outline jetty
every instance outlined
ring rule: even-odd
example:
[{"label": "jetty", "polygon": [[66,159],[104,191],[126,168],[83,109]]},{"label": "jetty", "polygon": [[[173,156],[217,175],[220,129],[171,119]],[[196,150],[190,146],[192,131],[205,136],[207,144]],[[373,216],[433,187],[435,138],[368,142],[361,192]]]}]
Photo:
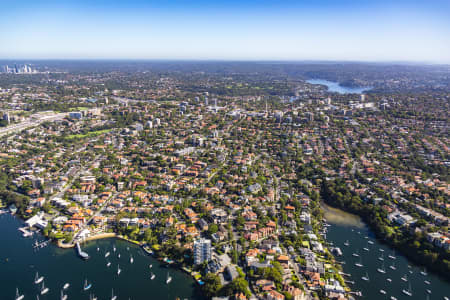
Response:
[{"label": "jetty", "polygon": [[77,252],[78,256],[85,260],[87,260],[89,257],[89,255],[81,249],[79,242],[77,242],[76,245]]},{"label": "jetty", "polygon": [[36,250],[40,248],[43,248],[49,245],[50,241],[48,240],[44,240],[46,241],[39,242],[36,240],[33,245],[33,248]]},{"label": "jetty", "polygon": [[25,237],[29,237],[33,235],[33,232],[26,227],[22,227],[18,229],[18,230],[22,232],[22,236]]}]

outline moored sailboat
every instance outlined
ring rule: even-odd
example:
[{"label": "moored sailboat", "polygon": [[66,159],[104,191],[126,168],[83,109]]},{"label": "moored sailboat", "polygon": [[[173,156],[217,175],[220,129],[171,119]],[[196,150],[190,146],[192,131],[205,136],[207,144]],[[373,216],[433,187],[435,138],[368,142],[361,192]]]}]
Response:
[{"label": "moored sailboat", "polygon": [[89,290],[92,286],[92,284],[90,283],[88,283],[87,278],[84,282],[83,289],[85,291]]},{"label": "moored sailboat", "polygon": [[369,277],[368,273],[366,272],[365,276],[362,276],[361,279],[365,281],[369,281],[370,280]]},{"label": "moored sailboat", "polygon": [[383,261],[381,268],[379,268],[376,270],[380,273],[385,274],[386,273],[384,263]]},{"label": "moored sailboat", "polygon": [[43,280],[41,289],[40,294],[43,295],[47,294],[49,292],[49,288],[45,287],[45,284]]},{"label": "moored sailboat", "polygon": [[408,296],[412,296],[411,286],[410,282],[407,290],[403,289],[402,292],[404,294]]},{"label": "moored sailboat", "polygon": [[16,288],[16,293],[15,300],[20,300],[24,299],[24,295],[22,293],[22,296],[19,292],[18,288]]},{"label": "moored sailboat", "polygon": [[113,294],[115,293],[114,292],[112,289],[112,293],[111,300],[117,300],[117,296]]},{"label": "moored sailboat", "polygon": [[360,256],[359,258],[359,262],[355,263],[355,266],[359,267],[363,267],[362,260]]},{"label": "moored sailboat", "polygon": [[392,259],[396,259],[395,253],[395,249],[393,252],[393,254],[389,255],[388,258]]},{"label": "moored sailboat", "polygon": [[43,275],[42,277],[41,275],[40,278],[38,272],[36,272],[35,280],[34,283],[36,284],[40,284],[44,279]]},{"label": "moored sailboat", "polygon": [[60,293],[60,300],[67,300],[68,296],[63,293],[63,290],[61,290]]}]

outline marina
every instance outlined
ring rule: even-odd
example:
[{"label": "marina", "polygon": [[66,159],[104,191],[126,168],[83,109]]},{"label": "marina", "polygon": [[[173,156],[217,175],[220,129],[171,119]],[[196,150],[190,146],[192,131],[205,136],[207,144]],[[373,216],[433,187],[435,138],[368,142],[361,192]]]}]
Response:
[{"label": "marina", "polygon": [[[368,228],[358,217],[324,205],[325,217],[330,225],[327,229],[327,241],[333,243],[333,247],[340,247],[343,256],[339,256],[339,261],[345,262],[342,266],[345,279],[354,283],[348,286],[354,291],[362,291],[362,296],[356,298],[369,300],[392,299],[415,299],[420,300],[425,299],[431,293],[433,299],[444,299],[450,295],[450,284],[438,276],[424,271],[423,267],[414,265],[401,255],[396,253],[386,245],[379,242]],[[368,247],[370,251],[361,251],[364,247]],[[359,253],[358,257],[353,256],[354,253]],[[345,237],[348,241],[341,239]],[[345,242],[349,246],[344,246]]]},{"label": "marina", "polygon": [[[190,275],[176,269],[168,268],[166,264],[158,261],[149,255],[140,247],[121,240],[113,239],[99,240],[80,245],[85,252],[89,254],[90,260],[79,259],[76,249],[61,249],[50,243],[36,251],[34,247],[36,240],[30,237],[24,239],[18,228],[22,226],[22,222],[9,214],[1,214],[0,219],[0,225],[4,231],[0,238],[0,244],[9,246],[0,246],[0,288],[5,299],[38,299],[42,300],[53,299],[111,299],[111,289],[114,288],[114,296],[118,299],[146,300],[151,299],[157,300],[162,299],[173,300],[177,298],[194,300],[202,298],[197,289],[197,285]],[[117,276],[116,272],[119,261],[117,253],[127,253],[127,257],[133,257],[134,263],[120,263],[121,275]],[[114,252],[115,247],[117,252],[106,259],[104,255],[107,251]],[[107,267],[107,259],[115,266]],[[167,284],[168,274],[172,281]],[[35,235],[40,241],[44,238]],[[101,251],[96,251],[97,246]]]}]

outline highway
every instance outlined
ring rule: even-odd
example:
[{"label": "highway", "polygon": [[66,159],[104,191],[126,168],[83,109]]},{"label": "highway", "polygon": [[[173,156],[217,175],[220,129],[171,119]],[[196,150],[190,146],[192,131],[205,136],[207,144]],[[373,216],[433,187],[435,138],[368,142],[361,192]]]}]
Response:
[{"label": "highway", "polygon": [[61,120],[66,117],[69,113],[54,113],[56,114],[49,115],[45,115],[39,116],[35,120],[36,116],[35,115],[32,119],[31,117],[27,120],[17,124],[13,124],[6,127],[0,129],[0,137],[13,133],[17,133],[28,128],[34,127],[39,125],[44,122],[49,121]]}]

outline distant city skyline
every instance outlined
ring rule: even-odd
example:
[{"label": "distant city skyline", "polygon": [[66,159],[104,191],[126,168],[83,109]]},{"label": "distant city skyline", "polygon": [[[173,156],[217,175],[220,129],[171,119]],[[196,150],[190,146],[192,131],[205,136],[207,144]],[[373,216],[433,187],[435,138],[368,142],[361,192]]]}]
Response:
[{"label": "distant city skyline", "polygon": [[442,0],[428,1],[403,0],[397,1],[379,0],[356,1],[352,0],[335,1],[329,0],[307,1],[212,1],[196,0],[192,1],[170,0],[161,2],[137,0],[124,1],[104,0],[56,1],[50,0],[38,1],[25,0],[2,3],[1,28],[8,29],[0,31],[0,59],[157,59],[208,60],[287,60],[360,61],[392,61],[442,63],[450,63],[450,2]]}]

